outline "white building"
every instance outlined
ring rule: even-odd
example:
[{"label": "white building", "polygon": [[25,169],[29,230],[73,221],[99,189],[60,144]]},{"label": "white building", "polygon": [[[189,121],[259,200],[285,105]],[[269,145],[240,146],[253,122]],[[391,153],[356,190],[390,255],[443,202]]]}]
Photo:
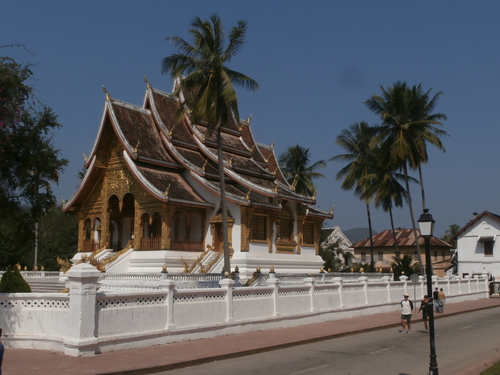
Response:
[{"label": "white building", "polygon": [[500,236],[500,216],[484,210],[481,214],[474,214],[474,218],[467,224],[453,237],[457,239],[458,273],[462,277],[466,275],[472,276],[476,274],[482,274],[486,273],[500,280],[500,243],[495,240]]}]

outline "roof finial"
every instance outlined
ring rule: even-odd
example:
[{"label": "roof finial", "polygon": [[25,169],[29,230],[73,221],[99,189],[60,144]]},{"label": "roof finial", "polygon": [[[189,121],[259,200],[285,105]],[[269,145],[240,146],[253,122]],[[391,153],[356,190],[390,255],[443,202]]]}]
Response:
[{"label": "roof finial", "polygon": [[274,193],[277,193],[278,191],[278,184],[276,184],[274,191]]},{"label": "roof finial", "polygon": [[104,93],[105,91],[106,96],[106,100],[108,101],[112,99],[111,98],[107,90],[104,85],[103,83],[102,88]]},{"label": "roof finial", "polygon": [[247,120],[246,123],[247,124],[249,125],[252,119],[252,113]]},{"label": "roof finial", "polygon": [[66,203],[66,202],[63,197],[61,197],[62,205],[63,207]]},{"label": "roof finial", "polygon": [[169,129],[168,135],[171,137],[175,128],[177,124],[178,123],[174,123],[174,124],[170,130]]},{"label": "roof finial", "polygon": [[230,158],[228,162],[228,163],[231,167],[233,163],[233,153],[232,155],[231,153]]},{"label": "roof finial", "polygon": [[147,84],[147,89],[151,89],[151,85],[146,76],[145,74],[144,76],[144,80]]},{"label": "roof finial", "polygon": [[87,156],[83,153],[84,164],[85,163],[87,162]]},{"label": "roof finial", "polygon": [[245,200],[250,200],[250,195],[252,190],[250,188],[246,195]]},{"label": "roof finial", "polygon": [[275,141],[274,139],[270,147],[271,151],[272,150],[274,149]]},{"label": "roof finial", "polygon": [[205,169],[208,163],[208,159],[206,159],[202,167],[201,166],[201,171],[204,172],[205,172]]},{"label": "roof finial", "polygon": [[169,193],[170,185],[171,187],[170,182],[167,188],[164,193],[164,195],[168,197]]},{"label": "roof finial", "polygon": [[332,215],[334,211],[335,206],[334,204],[329,212],[330,215]]},{"label": "roof finial", "polygon": [[255,142],[249,150],[251,152],[253,152],[255,148]]},{"label": "roof finial", "polygon": [[132,151],[137,154],[139,145],[140,144],[140,140],[139,139],[136,145],[133,149]]}]

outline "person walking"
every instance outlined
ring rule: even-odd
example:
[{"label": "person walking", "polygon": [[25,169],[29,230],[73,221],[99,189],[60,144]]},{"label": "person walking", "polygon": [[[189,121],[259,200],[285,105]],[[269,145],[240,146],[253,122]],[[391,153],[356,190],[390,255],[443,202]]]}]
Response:
[{"label": "person walking", "polygon": [[446,301],[445,300],[445,295],[442,288],[441,288],[438,294],[438,312],[443,313],[444,311],[444,306]]},{"label": "person walking", "polygon": [[409,300],[409,295],[405,292],[404,297],[404,298],[401,302],[401,323],[403,330],[400,332],[403,334],[407,333],[407,334],[411,333],[411,321],[412,315],[411,313],[413,309],[413,304],[411,300]]},{"label": "person walking", "polygon": [[439,308],[439,304],[438,297],[439,289],[436,287],[433,293],[433,298],[434,312],[438,312]]},{"label": "person walking", "polygon": [[430,303],[429,299],[427,295],[424,295],[424,297],[421,303],[419,311],[422,311],[422,317],[424,324],[424,328],[425,326],[426,333],[429,333],[428,327],[428,323],[427,323],[429,319],[428,309],[430,306],[429,302]]}]

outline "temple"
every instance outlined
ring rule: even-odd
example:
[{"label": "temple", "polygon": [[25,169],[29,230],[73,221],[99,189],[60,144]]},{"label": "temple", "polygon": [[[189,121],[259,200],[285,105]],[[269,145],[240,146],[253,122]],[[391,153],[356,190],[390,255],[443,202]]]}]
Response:
[{"label": "temple", "polygon": [[[106,92],[104,111],[96,139],[89,157],[84,156],[86,172],[74,196],[63,204],[63,211],[76,214],[79,222],[78,251],[105,264],[107,272],[159,272],[164,264],[169,271],[199,273],[222,271],[222,226],[216,136],[207,134],[206,123],[192,123],[188,115],[181,122],[176,115],[181,101],[172,95],[153,88],[146,79],[147,85],[143,106],[137,106],[114,99]],[[242,276],[250,276],[257,267],[274,267],[282,273],[303,272],[318,272],[323,262],[319,254],[319,235],[324,219],[333,219],[333,211],[325,212],[313,207],[316,199],[298,194],[286,180],[280,169],[272,146],[266,146],[256,142],[253,136],[249,120],[233,120],[221,128],[228,213],[228,241],[231,257],[231,268],[238,267]]]}]

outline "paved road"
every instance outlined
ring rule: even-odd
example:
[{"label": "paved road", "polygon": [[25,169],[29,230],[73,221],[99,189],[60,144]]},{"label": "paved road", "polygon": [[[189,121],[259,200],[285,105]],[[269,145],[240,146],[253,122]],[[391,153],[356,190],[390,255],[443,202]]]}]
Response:
[{"label": "paved road", "polygon": [[[429,336],[423,332],[423,323],[415,323],[411,334],[400,334],[398,328],[384,329],[300,346],[232,359],[181,369],[157,373],[167,375],[214,375],[237,374],[241,375],[260,374],[287,375],[375,375],[384,374],[411,375],[428,374],[429,360]],[[436,350],[440,375],[470,375],[472,366],[498,356],[500,352],[500,340],[498,336],[500,329],[500,307],[453,316],[436,320]]]}]

